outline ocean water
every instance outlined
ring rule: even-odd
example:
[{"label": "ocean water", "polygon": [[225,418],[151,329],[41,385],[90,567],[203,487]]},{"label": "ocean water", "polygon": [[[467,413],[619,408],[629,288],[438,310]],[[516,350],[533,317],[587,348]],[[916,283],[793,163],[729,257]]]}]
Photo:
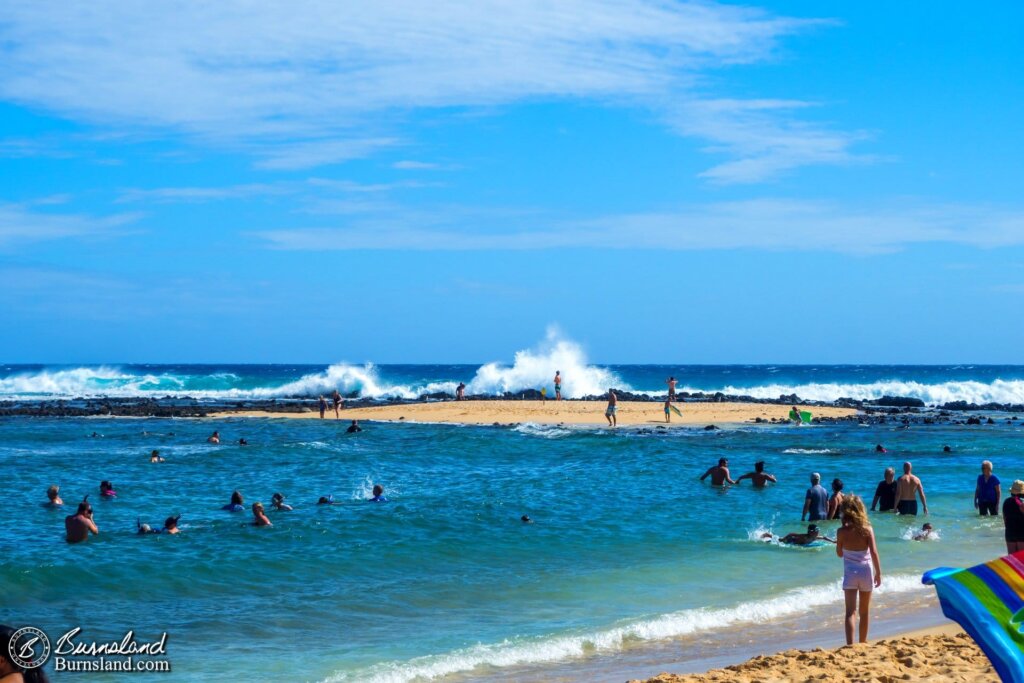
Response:
[{"label": "ocean water", "polygon": [[[129,628],[145,639],[167,632],[172,673],[149,675],[176,681],[294,680],[303,681],[620,680],[658,662],[701,662],[721,643],[743,642],[766,651],[813,636],[825,644],[841,643],[841,564],[831,548],[786,548],[759,540],[759,533],[801,531],[800,510],[809,471],[843,479],[847,490],[870,496],[885,467],[912,460],[925,486],[940,541],[907,540],[923,519],[874,516],[885,578],[878,611],[898,614],[930,600],[919,575],[933,566],[974,564],[1003,552],[1001,520],[978,518],[970,498],[981,459],[991,459],[1004,483],[1024,476],[1019,421],[983,427],[935,426],[904,430],[859,426],[746,427],[713,432],[683,428],[666,433],[527,425],[503,427],[367,423],[365,432],[348,436],[338,421],[249,419],[200,420],[0,418],[0,476],[7,484],[4,521],[0,524],[0,623],[36,625],[55,635],[80,625],[88,639],[119,639]],[[72,547],[63,542],[63,512],[43,508],[45,489],[56,482],[69,506],[90,493],[101,535]],[[724,455],[738,475],[763,458],[780,483],[760,492],[743,485],[722,490],[697,481],[700,474]],[[296,510],[270,513],[273,528],[248,527],[249,515],[219,510],[237,488],[249,503],[282,491]],[[158,526],[166,516],[181,513],[181,536],[136,536],[136,519]],[[236,372],[239,384],[263,373],[278,380],[307,370],[273,368]],[[122,681],[125,673],[62,674],[58,680]],[[664,369],[614,370],[633,383],[665,374]],[[373,482],[387,487],[388,504],[366,502]],[[97,487],[101,479],[113,480],[118,499],[100,500]],[[225,446],[203,442],[215,427],[225,436]],[[444,370],[406,370],[407,376],[442,377]],[[339,505],[316,507],[316,497],[330,493]],[[186,373],[177,368],[151,368],[155,376]],[[154,447],[168,459],[164,464],[147,462]],[[876,442],[888,446],[889,454],[873,453]],[[396,382],[381,368],[381,382]]]}]

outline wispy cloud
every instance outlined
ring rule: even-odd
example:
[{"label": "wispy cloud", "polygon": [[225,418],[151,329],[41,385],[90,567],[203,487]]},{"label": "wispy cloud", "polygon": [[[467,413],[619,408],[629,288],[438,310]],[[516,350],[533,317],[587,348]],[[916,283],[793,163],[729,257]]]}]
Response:
[{"label": "wispy cloud", "polygon": [[398,170],[440,170],[446,168],[446,167],[440,164],[413,160],[401,160],[392,164],[392,167]]},{"label": "wispy cloud", "polygon": [[[663,111],[677,131],[707,139],[732,159],[709,170],[706,176],[721,183],[759,180],[801,164],[850,163],[849,147],[859,136],[801,123],[794,106],[766,106],[763,100],[747,102],[717,100],[695,93],[693,82],[719,66],[760,61],[771,56],[782,39],[825,22],[780,17],[752,8],[706,2],[591,0],[483,0],[471,3],[398,0],[382,4],[300,0],[286,6],[232,2],[127,3],[103,0],[78,5],[43,0],[6,6],[0,34],[5,66],[0,72],[0,98],[111,128],[183,132],[198,140],[239,146],[252,152],[263,169],[295,170],[361,158],[401,143],[394,132],[408,112],[420,108],[486,108],[527,101],[575,99],[616,106],[639,106]],[[395,168],[426,168],[421,161],[399,161]],[[680,102],[688,113],[677,120]]]},{"label": "wispy cloud", "polygon": [[170,187],[147,189],[130,188],[123,191],[115,202],[126,203],[146,201],[171,203],[176,202],[200,202],[247,198],[263,195],[279,195],[289,192],[289,188],[281,184],[256,183],[214,187]]},{"label": "wispy cloud", "polygon": [[21,204],[0,203],[0,248],[26,243],[68,238],[107,237],[122,233],[124,227],[140,218],[138,214],[126,213],[100,217],[82,214],[60,213],[50,213],[33,210],[30,206]]},{"label": "wispy cloud", "polygon": [[791,200],[758,200],[689,206],[672,211],[577,219],[497,213],[491,216],[447,211],[405,213],[397,211],[353,217],[341,226],[262,231],[254,234],[272,248],[295,250],[535,250],[565,248],[703,250],[722,249],[751,249],[777,251],[814,250],[867,254],[890,252],[921,243],[947,243],[984,248],[1024,245],[1024,210],[984,205],[949,204],[933,205],[917,204],[868,208],[830,202]]}]

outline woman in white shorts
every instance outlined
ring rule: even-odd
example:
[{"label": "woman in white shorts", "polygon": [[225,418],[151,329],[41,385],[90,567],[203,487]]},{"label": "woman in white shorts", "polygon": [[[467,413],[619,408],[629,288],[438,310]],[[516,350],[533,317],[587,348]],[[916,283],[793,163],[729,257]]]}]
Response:
[{"label": "woman in white shorts", "polygon": [[845,632],[847,644],[853,644],[853,638],[855,614],[859,611],[859,642],[863,643],[867,641],[869,622],[869,609],[873,588],[881,585],[881,568],[874,534],[869,522],[865,505],[859,496],[851,494],[845,497],[840,508],[842,527],[838,530],[836,540],[838,556],[842,558],[844,567],[843,588],[845,596]]}]

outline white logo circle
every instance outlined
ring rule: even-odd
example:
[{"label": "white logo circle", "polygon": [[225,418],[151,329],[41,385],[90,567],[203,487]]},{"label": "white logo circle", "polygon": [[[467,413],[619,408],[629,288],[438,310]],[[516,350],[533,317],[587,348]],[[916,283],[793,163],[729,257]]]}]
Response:
[{"label": "white logo circle", "polygon": [[49,658],[51,651],[49,639],[43,631],[34,627],[23,627],[12,634],[8,646],[8,653],[12,662],[22,669],[33,669],[41,667]]}]

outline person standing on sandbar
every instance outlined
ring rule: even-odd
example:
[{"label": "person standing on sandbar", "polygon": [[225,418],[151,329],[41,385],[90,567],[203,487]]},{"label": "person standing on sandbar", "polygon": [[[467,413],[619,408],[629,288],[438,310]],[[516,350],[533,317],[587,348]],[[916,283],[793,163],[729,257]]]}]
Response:
[{"label": "person standing on sandbar", "polygon": [[609,426],[613,427],[617,426],[617,397],[612,388],[608,389],[608,405],[605,414],[606,419],[608,420]]},{"label": "person standing on sandbar", "polygon": [[343,401],[342,397],[337,389],[335,389],[332,394],[332,399],[333,407],[336,417],[336,419],[340,419],[340,409],[342,405]]},{"label": "person standing on sandbar", "polygon": [[902,515],[917,515],[918,509],[916,496],[920,496],[922,506],[924,514],[928,515],[928,509],[922,484],[919,478],[912,474],[912,464],[908,461],[903,464],[903,474],[897,481],[896,512]]}]

